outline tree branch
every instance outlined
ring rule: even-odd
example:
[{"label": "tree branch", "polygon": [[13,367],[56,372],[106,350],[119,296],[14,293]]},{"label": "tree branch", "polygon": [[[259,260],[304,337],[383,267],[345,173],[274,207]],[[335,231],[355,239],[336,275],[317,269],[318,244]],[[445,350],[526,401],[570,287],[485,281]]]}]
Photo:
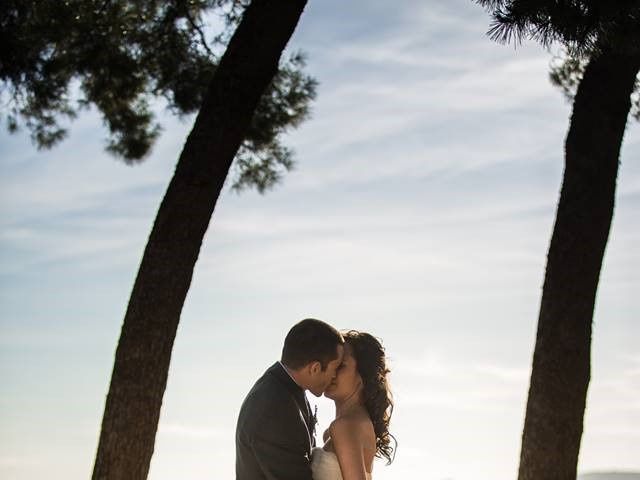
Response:
[{"label": "tree branch", "polygon": [[187,8],[185,11],[185,15],[190,24],[196,31],[199,35],[202,44],[204,48],[211,57],[215,57],[215,55],[212,51],[207,44],[206,39],[204,33],[200,27],[191,16],[191,15]]}]

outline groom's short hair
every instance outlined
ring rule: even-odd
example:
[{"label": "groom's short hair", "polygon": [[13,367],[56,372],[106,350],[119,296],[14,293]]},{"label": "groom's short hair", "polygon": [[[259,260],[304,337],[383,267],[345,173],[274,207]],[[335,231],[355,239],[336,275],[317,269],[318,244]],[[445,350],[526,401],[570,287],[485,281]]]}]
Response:
[{"label": "groom's short hair", "polygon": [[330,325],[322,321],[315,319],[309,318],[301,321],[292,327],[285,338],[281,360],[283,364],[292,369],[299,369],[315,361],[320,361],[323,370],[327,368],[328,363],[337,358],[337,346],[344,344],[344,340],[340,332]]}]

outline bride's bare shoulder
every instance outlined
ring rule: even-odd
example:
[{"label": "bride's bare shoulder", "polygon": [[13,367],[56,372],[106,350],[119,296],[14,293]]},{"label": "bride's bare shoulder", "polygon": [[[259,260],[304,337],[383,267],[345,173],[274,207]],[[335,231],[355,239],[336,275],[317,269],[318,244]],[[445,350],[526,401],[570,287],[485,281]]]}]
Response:
[{"label": "bride's bare shoulder", "polygon": [[344,458],[353,455],[359,450],[360,440],[360,429],[357,420],[349,416],[343,416],[334,420],[329,426],[331,449],[340,457]]},{"label": "bride's bare shoulder", "polygon": [[363,430],[368,430],[372,425],[370,418],[366,412],[367,411],[355,411],[337,418],[328,427],[329,437],[350,435]]}]

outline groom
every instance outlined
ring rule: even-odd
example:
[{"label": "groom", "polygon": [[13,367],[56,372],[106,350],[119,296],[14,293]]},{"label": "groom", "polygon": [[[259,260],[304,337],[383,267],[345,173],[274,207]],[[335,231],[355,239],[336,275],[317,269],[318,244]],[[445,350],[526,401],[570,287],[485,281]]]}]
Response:
[{"label": "groom", "polygon": [[311,449],[315,446],[314,421],[304,390],[309,390],[318,398],[333,380],[344,353],[344,339],[335,328],[319,320],[305,319],[293,326],[285,338],[281,361],[272,365],[256,383],[246,397],[240,410],[236,431],[236,480],[312,480],[310,463]]}]

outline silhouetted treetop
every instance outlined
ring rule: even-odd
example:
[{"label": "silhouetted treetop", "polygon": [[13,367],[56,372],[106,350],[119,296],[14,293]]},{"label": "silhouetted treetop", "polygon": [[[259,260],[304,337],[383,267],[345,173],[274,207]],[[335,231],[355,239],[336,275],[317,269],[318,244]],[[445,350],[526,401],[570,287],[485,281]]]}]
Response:
[{"label": "silhouetted treetop", "polygon": [[640,50],[640,0],[619,0],[613,1],[591,0],[475,0],[490,12],[493,18],[488,34],[492,39],[502,43],[519,42],[526,38],[535,40],[548,47],[554,42],[561,42],[573,57],[587,55],[604,47],[620,50],[636,51]]},{"label": "silhouetted treetop", "polygon": [[[68,130],[60,123],[75,118],[80,109],[93,105],[98,109],[108,130],[107,150],[128,163],[138,162],[148,154],[160,131],[151,109],[151,102],[158,97],[164,98],[173,113],[183,116],[197,111],[229,37],[249,1],[243,0],[64,0],[39,0],[28,2],[21,0],[0,1],[0,95],[3,115],[11,132],[25,124],[38,148],[51,148],[66,136]],[[308,117],[310,102],[315,97],[316,81],[303,73],[304,59],[303,54],[295,53],[281,63],[279,72],[263,97],[245,141],[237,155],[235,189],[254,186],[261,192],[273,185],[293,164],[291,151],[280,143],[279,136]]]}]

